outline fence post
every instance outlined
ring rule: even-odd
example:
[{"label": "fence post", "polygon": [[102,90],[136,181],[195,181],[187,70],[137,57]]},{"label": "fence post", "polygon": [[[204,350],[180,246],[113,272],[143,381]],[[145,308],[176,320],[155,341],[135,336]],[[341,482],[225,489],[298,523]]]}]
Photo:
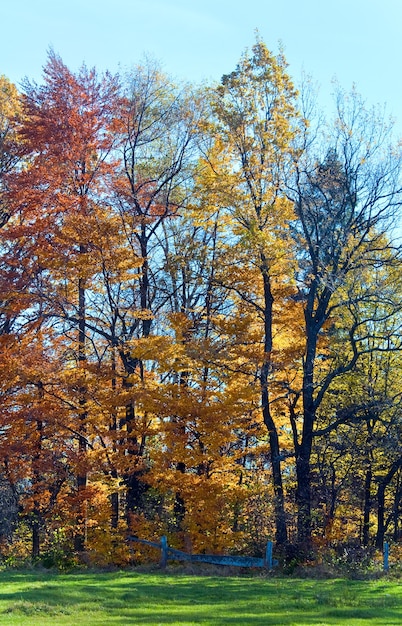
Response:
[{"label": "fence post", "polygon": [[383,547],[383,568],[385,572],[388,572],[389,570],[389,546],[388,542],[384,542]]},{"label": "fence post", "polygon": [[161,551],[160,568],[165,569],[167,564],[168,554],[168,549],[167,536],[163,535],[160,542],[161,547]]},{"label": "fence post", "polygon": [[265,561],[265,565],[268,569],[272,569],[273,563],[273,543],[272,541],[268,541],[266,547]]}]

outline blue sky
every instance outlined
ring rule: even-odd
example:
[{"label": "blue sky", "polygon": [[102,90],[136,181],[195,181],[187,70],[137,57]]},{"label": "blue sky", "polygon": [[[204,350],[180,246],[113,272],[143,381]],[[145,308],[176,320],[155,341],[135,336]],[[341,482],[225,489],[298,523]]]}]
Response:
[{"label": "blue sky", "polygon": [[388,112],[396,118],[398,132],[402,137],[402,0],[231,0],[107,0],[3,0],[1,9],[0,72],[17,84],[24,76],[40,82],[47,49],[51,46],[71,69],[76,70],[82,62],[113,71],[136,64],[147,54],[160,61],[166,72],[176,77],[192,81],[219,80],[222,74],[232,71],[244,49],[253,43],[256,27],[269,48],[277,52],[279,40],[283,44],[289,64],[289,72],[297,83],[303,70],[320,83],[322,104],[327,108],[334,78],[347,90],[354,84],[369,104],[386,103]]}]

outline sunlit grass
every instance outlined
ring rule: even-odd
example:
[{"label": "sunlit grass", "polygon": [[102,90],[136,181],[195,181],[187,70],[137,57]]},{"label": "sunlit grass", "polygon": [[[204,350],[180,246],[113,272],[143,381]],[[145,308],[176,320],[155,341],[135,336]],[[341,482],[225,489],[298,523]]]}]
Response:
[{"label": "sunlit grass", "polygon": [[214,626],[228,625],[251,626],[288,625],[321,626],[338,624],[395,626],[402,624],[402,588],[399,583],[383,579],[375,581],[325,580],[303,580],[283,578],[196,576],[176,575],[169,573],[148,574],[135,572],[58,574],[43,572],[2,571],[0,575],[0,624],[31,626],[59,625],[78,626],[100,625],[104,626],[136,624],[153,625],[178,625],[187,626],[199,624]]}]

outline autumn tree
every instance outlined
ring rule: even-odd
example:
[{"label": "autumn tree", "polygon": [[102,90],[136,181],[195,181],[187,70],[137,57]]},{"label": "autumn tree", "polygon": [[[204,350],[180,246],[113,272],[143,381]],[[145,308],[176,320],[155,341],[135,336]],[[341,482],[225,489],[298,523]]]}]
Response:
[{"label": "autumn tree", "polygon": [[282,53],[276,56],[269,52],[264,43],[258,39],[250,52],[245,52],[235,70],[230,74],[224,76],[213,98],[213,108],[224,152],[229,156],[226,174],[230,181],[230,190],[224,202],[233,219],[233,235],[241,240],[248,251],[251,263],[257,268],[263,296],[257,308],[263,315],[264,358],[259,371],[259,379],[261,394],[261,406],[270,444],[273,483],[275,495],[276,540],[280,544],[286,543],[287,535],[281,467],[281,451],[277,424],[273,418],[270,397],[270,380],[272,376],[273,327],[274,317],[273,309],[275,297],[274,282],[286,273],[289,260],[289,243],[285,243],[288,232],[288,223],[292,216],[292,207],[283,194],[284,176],[294,157],[292,145],[297,129],[296,92],[288,75],[286,62]]},{"label": "autumn tree", "polygon": [[[29,289],[36,294],[31,316],[43,322],[54,319],[58,321],[60,332],[75,328],[74,353],[81,383],[77,386],[76,433],[79,452],[77,459],[76,471],[78,499],[85,499],[88,466],[86,461],[87,433],[87,402],[85,380],[85,371],[87,359],[86,294],[90,279],[94,272],[91,262],[91,247],[93,243],[94,227],[102,217],[99,210],[104,198],[103,187],[106,173],[110,170],[109,157],[115,141],[113,130],[118,85],[115,78],[109,75],[99,78],[94,70],[89,70],[84,66],[75,76],[55,53],[51,52],[44,70],[44,84],[40,86],[28,82],[24,84],[22,120],[18,131],[23,143],[23,154],[28,166],[8,176],[8,200],[13,208],[6,237],[21,247],[23,268],[33,277]],[[83,531],[79,528],[76,535],[76,549],[83,549]],[[79,512],[79,518],[84,526],[83,512]],[[46,384],[43,380],[43,389],[46,394]]]},{"label": "autumn tree", "polygon": [[[186,88],[177,87],[163,74],[155,63],[147,60],[144,65],[134,69],[126,76],[123,102],[120,111],[122,126],[119,137],[121,157],[119,175],[115,180],[113,201],[119,215],[127,249],[136,260],[136,289],[121,293],[132,297],[129,306],[122,302],[123,308],[115,300],[116,322],[113,327],[114,338],[126,375],[124,383],[128,391],[137,377],[140,385],[144,375],[144,364],[130,347],[130,342],[150,338],[153,322],[169,301],[172,295],[166,293],[163,271],[167,244],[165,224],[177,217],[190,198],[194,163],[195,140],[200,114],[198,98]],[[127,447],[130,463],[125,479],[127,488],[126,503],[127,516],[138,507],[144,487],[141,483],[143,468],[141,456],[145,446],[146,431],[139,425],[147,420],[132,400],[127,405],[124,421],[128,436]]]},{"label": "autumn tree", "polygon": [[[400,172],[401,160],[400,153],[389,144],[390,129],[384,120],[374,112],[366,110],[359,96],[353,92],[349,97],[340,93],[337,100],[337,115],[331,130],[315,136],[318,141],[311,141],[297,165],[288,194],[294,203],[297,219],[294,232],[299,251],[299,296],[303,302],[305,323],[305,346],[303,362],[302,417],[294,426],[297,480],[298,538],[300,542],[309,541],[311,534],[311,455],[317,416],[325,396],[337,378],[352,370],[362,354],[368,350],[365,340],[369,320],[375,321],[374,305],[367,308],[367,303],[379,302],[386,297],[393,315],[399,310],[399,296],[388,291],[381,293],[381,286],[367,278],[379,265],[392,266],[400,261],[386,234],[401,202]],[[349,321],[343,332],[344,348],[338,359],[323,361],[328,325],[347,308]],[[335,419],[332,429],[339,424]],[[373,349],[382,349],[378,343]]]},{"label": "autumn tree", "polygon": [[[386,265],[377,269],[375,283],[382,299],[372,298],[365,301],[360,332],[362,339],[359,358],[354,368],[335,379],[324,397],[318,412],[314,435],[312,461],[312,505],[314,509],[314,534],[332,543],[344,536],[368,546],[372,544],[377,506],[377,487],[398,455],[396,443],[397,438],[400,407],[400,391],[397,372],[400,359],[399,330],[399,313],[395,314],[395,297],[400,291],[399,270]],[[348,349],[344,331],[350,327],[351,319],[341,322],[343,316],[339,312],[328,330],[330,340],[326,353],[325,361],[333,367],[338,363],[345,362],[345,353]],[[392,510],[392,497],[387,497],[387,511]],[[370,283],[375,279],[371,270]],[[364,271],[359,279],[364,283]],[[392,516],[388,519],[392,526],[394,520]]]}]

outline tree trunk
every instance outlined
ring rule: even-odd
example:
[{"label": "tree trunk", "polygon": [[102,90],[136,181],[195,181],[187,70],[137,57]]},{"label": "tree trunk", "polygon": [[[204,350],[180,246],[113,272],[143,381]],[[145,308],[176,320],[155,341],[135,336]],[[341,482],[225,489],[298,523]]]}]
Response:
[{"label": "tree trunk", "polygon": [[311,456],[314,426],[316,414],[316,408],[314,398],[314,374],[318,329],[322,326],[313,311],[315,291],[314,285],[310,291],[305,313],[306,327],[306,350],[303,369],[303,387],[302,391],[303,401],[303,426],[300,444],[296,447],[296,468],[297,486],[296,493],[297,515],[297,535],[299,543],[308,546],[311,541]]},{"label": "tree trunk", "polygon": [[[141,480],[144,470],[142,463],[139,462],[140,452],[145,443],[145,439],[139,444],[135,430],[135,409],[134,400],[126,406],[126,413],[125,420],[127,432],[127,455],[133,459],[132,465],[126,473],[124,478],[126,486],[126,513],[127,523],[130,524],[131,513],[135,510],[141,509],[144,495],[148,488],[146,484]],[[140,307],[142,311],[148,312],[150,308],[150,297],[149,292],[150,288],[148,254],[148,244],[149,238],[145,219],[141,223],[139,239],[142,261],[139,280],[140,298]],[[123,360],[126,372],[129,377],[133,375],[138,368],[141,379],[143,378],[143,363],[138,359],[134,359],[127,354],[123,354]],[[146,317],[142,321],[141,336],[145,338],[149,336],[153,319]],[[123,380],[124,387],[129,389],[133,386],[130,380]]]},{"label": "tree trunk", "polygon": [[[111,529],[117,529],[118,527],[120,511],[120,501],[119,492],[115,491],[110,495],[111,511]],[[116,437],[118,425],[117,413],[113,410],[111,417],[110,431],[112,432],[113,438],[113,452],[116,453],[117,447]],[[113,394],[115,394],[117,389],[116,376],[116,365],[115,350],[113,346],[112,351],[112,365],[113,377],[111,383]],[[118,477],[118,472],[115,467],[112,467],[111,472],[111,477],[117,481]]]},{"label": "tree trunk", "polygon": [[296,461],[296,467],[297,487],[296,492],[297,514],[297,535],[298,543],[305,545],[309,544],[311,540],[311,472],[310,465],[311,447],[305,439],[298,449]]},{"label": "tree trunk", "polygon": [[379,485],[377,493],[377,526],[376,543],[376,547],[381,550],[383,546],[385,535],[385,494],[386,484],[383,480]]},{"label": "tree trunk", "polygon": [[386,528],[385,519],[385,493],[386,489],[391,482],[396,473],[402,466],[402,457],[399,457],[392,465],[388,472],[379,482],[377,494],[377,526],[376,545],[378,549],[382,549],[385,537]]},{"label": "tree trunk", "polygon": [[397,488],[395,489],[394,496],[393,514],[394,528],[394,540],[395,542],[399,541],[400,537],[400,532],[399,528],[400,520],[400,513],[402,494],[402,490],[400,480],[398,480]]},{"label": "tree trunk", "polygon": [[[114,492],[110,495],[111,509],[111,521],[110,521],[112,529],[117,529],[119,521],[119,511],[120,501],[118,492]],[[112,478],[117,478],[117,472],[113,469],[112,474]]]},{"label": "tree trunk", "polygon": [[[185,501],[178,490],[175,494],[173,509],[173,514],[175,526],[177,531],[182,531],[183,522],[185,517],[186,510]],[[182,474],[184,474],[186,470],[186,465],[182,462],[178,462],[176,465],[176,470]]]},{"label": "tree trunk", "polygon": [[[126,488],[125,512],[128,526],[131,520],[131,514],[136,510],[142,509],[143,495],[149,487],[140,479],[144,472],[141,459],[141,449],[142,445],[138,440],[135,427],[136,417],[134,400],[126,404],[125,417],[120,426],[125,426],[127,435],[126,438],[126,451],[129,464],[124,474],[124,481]],[[129,377],[133,375],[138,367],[142,364],[136,359],[131,358],[129,354],[122,354],[122,358],[126,372]],[[132,381],[123,379],[123,388],[128,389],[133,387]]]},{"label": "tree trunk", "polygon": [[279,440],[277,430],[271,415],[269,404],[268,393],[266,381],[266,366],[264,363],[261,373],[261,390],[263,418],[268,431],[271,456],[273,486],[274,492],[274,504],[276,533],[275,540],[278,545],[284,545],[287,541],[287,532],[286,517],[284,505],[284,495],[281,471],[281,462]]},{"label": "tree trunk", "polygon": [[[43,424],[42,420],[36,420],[36,432],[37,436],[36,445],[36,450],[33,459],[33,475],[34,505],[32,513],[32,557],[35,558],[39,557],[40,553],[40,538],[41,516],[40,500],[41,484],[43,480],[41,469],[40,469],[42,453],[43,431]],[[40,381],[38,384],[38,395],[41,400],[43,397],[43,386]]]},{"label": "tree trunk", "polygon": [[364,546],[368,546],[370,538],[370,523],[371,501],[371,494],[372,472],[371,467],[369,467],[366,472],[365,478],[364,489],[363,519],[362,542]]},{"label": "tree trunk", "polygon": [[[86,389],[83,383],[80,390],[79,405],[79,429],[78,450],[79,466],[76,479],[78,504],[77,527],[74,539],[74,549],[78,552],[82,552],[85,550],[86,535],[86,517],[87,515],[85,497],[85,492],[87,485],[87,477],[86,458],[87,450],[86,429],[87,414],[86,407]],[[78,318],[78,363],[81,370],[81,375],[84,376],[84,368],[86,361],[86,352],[85,348],[86,334],[86,324],[85,317],[86,313],[85,292],[85,281],[80,277],[78,287],[78,299],[79,303]],[[85,247],[80,245],[80,253],[85,253]]]},{"label": "tree trunk", "polygon": [[395,542],[399,542],[401,538],[400,525],[401,513],[400,515],[401,503],[401,492],[399,491],[395,496],[393,516],[394,522],[394,530],[393,537]]},{"label": "tree trunk", "polygon": [[269,375],[271,371],[271,363],[272,341],[273,297],[271,289],[268,266],[267,262],[262,252],[261,257],[262,262],[261,267],[264,289],[264,361],[260,371],[261,400],[262,410],[264,423],[268,431],[271,456],[273,489],[274,489],[274,500],[275,522],[276,533],[275,540],[278,545],[284,545],[287,541],[287,533],[286,516],[284,504],[284,495],[281,470],[281,459],[279,439],[277,429],[270,410],[269,387]]}]

